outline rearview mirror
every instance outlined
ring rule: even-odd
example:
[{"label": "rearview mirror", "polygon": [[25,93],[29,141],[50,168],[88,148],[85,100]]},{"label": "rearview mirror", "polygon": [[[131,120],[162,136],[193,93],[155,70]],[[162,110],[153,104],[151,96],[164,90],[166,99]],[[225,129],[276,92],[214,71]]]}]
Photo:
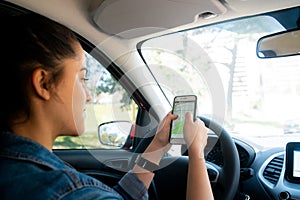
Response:
[{"label": "rearview mirror", "polygon": [[109,122],[103,123],[98,126],[98,137],[101,144],[106,145],[112,147],[121,147],[125,144],[126,140],[131,132],[132,127],[132,123],[129,121],[113,121]]},{"label": "rearview mirror", "polygon": [[266,36],[263,37],[258,40],[256,52],[258,57],[261,58],[267,58],[282,57],[287,56],[300,55],[300,31],[299,29],[295,30],[296,29],[292,30],[281,32]]}]

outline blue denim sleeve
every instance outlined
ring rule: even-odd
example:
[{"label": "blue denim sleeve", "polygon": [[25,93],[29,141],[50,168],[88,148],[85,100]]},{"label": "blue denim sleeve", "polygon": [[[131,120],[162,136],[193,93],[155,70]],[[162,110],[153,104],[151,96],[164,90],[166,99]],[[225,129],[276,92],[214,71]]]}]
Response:
[{"label": "blue denim sleeve", "polygon": [[113,188],[125,199],[146,200],[148,199],[148,195],[147,188],[144,184],[133,172],[129,171],[128,173],[124,175],[122,179],[119,181],[118,185]]},{"label": "blue denim sleeve", "polygon": [[85,186],[81,188],[71,192],[60,198],[63,200],[75,200],[73,199],[80,200],[123,200],[123,199],[117,192],[104,190],[100,189],[96,187],[90,186]]}]

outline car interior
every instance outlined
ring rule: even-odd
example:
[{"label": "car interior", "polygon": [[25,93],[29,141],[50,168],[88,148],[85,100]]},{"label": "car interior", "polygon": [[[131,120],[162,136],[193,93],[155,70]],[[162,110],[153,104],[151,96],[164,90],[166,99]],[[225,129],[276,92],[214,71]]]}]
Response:
[{"label": "car interior", "polygon": [[[67,164],[79,171],[95,178],[110,186],[116,185],[123,175],[133,167],[136,157],[146,149],[155,135],[158,124],[172,108],[174,96],[193,94],[197,95],[197,117],[201,119],[209,130],[209,134],[205,154],[207,170],[215,198],[220,200],[259,199],[300,199],[300,32],[300,0],[248,1],[238,0],[63,0],[42,1],[38,0],[6,0],[0,2],[0,16],[16,16],[34,12],[45,16],[70,28],[77,36],[86,54],[89,80],[87,84],[93,99],[88,106],[88,116],[86,120],[86,132],[78,138],[68,137],[58,137],[52,151]],[[185,199],[188,167],[188,152],[185,145],[174,145],[163,158],[148,191],[150,199]]]}]

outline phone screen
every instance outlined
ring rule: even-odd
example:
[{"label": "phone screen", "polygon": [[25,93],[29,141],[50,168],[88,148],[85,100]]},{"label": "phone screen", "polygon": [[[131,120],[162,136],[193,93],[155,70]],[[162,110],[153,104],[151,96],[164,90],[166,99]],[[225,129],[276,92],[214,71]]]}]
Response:
[{"label": "phone screen", "polygon": [[196,96],[192,95],[188,96],[179,96],[174,98],[173,109],[173,114],[174,114],[178,115],[178,119],[172,121],[170,143],[175,144],[182,144],[184,143],[183,128],[185,119],[185,115],[187,112],[191,112],[193,116],[193,117],[195,121],[196,113]]}]

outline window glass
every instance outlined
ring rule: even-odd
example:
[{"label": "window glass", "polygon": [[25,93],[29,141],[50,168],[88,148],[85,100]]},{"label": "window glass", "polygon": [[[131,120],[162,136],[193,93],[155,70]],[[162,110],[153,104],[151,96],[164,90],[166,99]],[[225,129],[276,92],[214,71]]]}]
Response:
[{"label": "window glass", "polygon": [[[75,149],[88,148],[86,149],[98,148],[111,149],[120,148],[120,146],[109,145],[105,145],[100,142],[98,132],[98,125],[109,122],[116,121],[127,121],[133,124],[135,123],[138,108],[135,102],[131,98],[131,96],[115,78],[108,72],[106,68],[90,55],[86,53],[86,68],[88,69],[87,76],[88,80],[86,83],[93,100],[87,104],[87,117],[85,121],[85,133],[78,137],[61,136],[57,138],[54,145],[54,149]],[[128,133],[123,133],[122,140],[126,140],[127,136],[131,133],[127,130]],[[104,134],[104,137],[102,134],[102,141],[106,142],[108,136]],[[123,145],[125,141],[118,143]]]},{"label": "window glass", "polygon": [[[151,39],[144,42],[142,46],[142,53],[148,65],[170,102],[172,102],[175,95],[194,94],[198,95],[198,113],[201,115],[214,116],[222,122],[227,129],[238,137],[246,137],[264,145],[285,145],[281,138],[286,133],[300,133],[300,111],[300,79],[299,56],[270,59],[259,59],[256,55],[256,44],[259,38],[265,35],[285,30],[276,20],[267,16],[256,16],[198,28]],[[300,134],[293,134],[289,136],[296,138]]]}]

